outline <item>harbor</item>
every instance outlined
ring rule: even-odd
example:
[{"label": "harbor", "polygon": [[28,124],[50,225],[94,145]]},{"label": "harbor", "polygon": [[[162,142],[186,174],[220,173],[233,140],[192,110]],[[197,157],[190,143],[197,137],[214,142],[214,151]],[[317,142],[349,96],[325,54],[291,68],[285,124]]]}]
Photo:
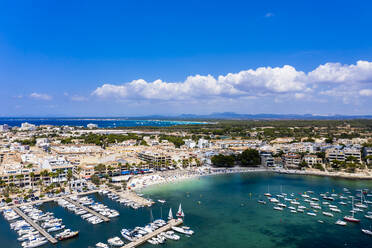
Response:
[{"label": "harbor", "polygon": [[[296,233],[297,223],[301,223],[301,227],[314,228],[322,230],[313,242],[316,246],[323,235],[328,235],[330,231],[335,232],[350,247],[359,247],[355,244],[368,244],[371,237],[360,230],[369,231],[371,220],[363,215],[369,216],[371,211],[369,204],[372,185],[361,182],[328,181],[321,177],[310,178],[299,176],[259,173],[251,174],[245,173],[214,176],[151,187],[139,192],[139,196],[145,199],[151,199],[153,203],[151,207],[142,207],[138,208],[128,207],[120,202],[121,197],[114,192],[99,192],[85,196],[73,197],[73,201],[88,208],[92,205],[103,205],[110,209],[115,209],[121,214],[117,217],[111,218],[105,216],[111,220],[98,225],[93,225],[81,219],[79,215],[58,204],[58,200],[64,200],[63,197],[37,205],[32,207],[41,210],[40,216],[54,214],[56,219],[61,219],[66,227],[79,231],[79,235],[66,241],[58,242],[56,247],[67,247],[71,248],[84,247],[96,248],[99,243],[105,244],[110,247],[121,239],[123,243],[120,247],[135,247],[148,248],[156,246],[179,248],[210,244],[216,247],[220,248],[223,243],[218,233],[223,229],[228,230],[242,237],[242,242],[254,240],[252,247],[273,247],[273,245],[268,245],[270,234],[262,234],[260,230],[275,230],[285,239],[288,231]],[[20,218],[8,222],[0,221],[0,226],[3,231],[0,236],[4,243],[4,247],[20,247],[17,238],[22,238],[9,225],[18,222]],[[186,215],[181,221],[178,217],[151,231],[148,228],[168,217],[164,214],[171,208],[175,209],[181,203]],[[361,222],[357,223],[345,221],[342,217],[352,215],[352,204],[356,211],[353,216]],[[177,227],[185,231],[188,225],[196,232],[192,235],[179,233],[173,228]],[[244,243],[238,244],[229,237],[224,238],[226,245],[233,247],[240,247]],[[55,247],[52,242],[48,242],[39,247],[49,248]],[[337,219],[347,222],[347,226],[335,225]],[[332,239],[330,247],[337,247],[338,241]],[[33,221],[45,230],[56,226],[43,228],[40,221]],[[241,182],[255,182],[241,188]],[[266,193],[271,193],[270,199],[263,195]],[[80,207],[68,201],[68,204],[75,205],[78,212]],[[56,233],[48,233],[57,240]],[[293,200],[293,204],[289,201],[285,201],[285,197]],[[266,204],[259,204],[258,200],[266,201]],[[298,238],[307,237],[305,232]],[[276,199],[280,202],[271,202],[272,198]],[[274,207],[283,208],[283,210],[275,210]],[[243,233],[250,233],[250,236],[243,236]],[[28,204],[21,207],[32,208]],[[179,239],[171,239],[179,235]],[[40,237],[45,237],[40,231]],[[369,206],[366,210],[363,205]],[[297,213],[292,212],[293,207]],[[86,201],[87,205],[81,204]],[[128,235],[132,240],[127,239]],[[363,193],[362,198],[360,189]]]},{"label": "harbor", "polygon": [[80,208],[83,209],[88,212],[97,217],[106,222],[110,221],[110,219],[103,215],[81,204],[76,201],[75,201],[68,197],[63,197],[63,199]]},{"label": "harbor", "polygon": [[137,240],[127,244],[122,247],[123,248],[134,248],[139,246],[143,244],[154,237],[158,236],[160,234],[172,229],[172,227],[181,225],[183,222],[183,220],[179,218],[180,219],[173,219],[169,221],[166,225],[142,237]]},{"label": "harbor", "polygon": [[33,221],[24,213],[17,207],[14,207],[13,210],[33,227],[40,233],[50,242],[53,244],[55,244],[59,241],[52,236],[44,229],[37,224]]}]

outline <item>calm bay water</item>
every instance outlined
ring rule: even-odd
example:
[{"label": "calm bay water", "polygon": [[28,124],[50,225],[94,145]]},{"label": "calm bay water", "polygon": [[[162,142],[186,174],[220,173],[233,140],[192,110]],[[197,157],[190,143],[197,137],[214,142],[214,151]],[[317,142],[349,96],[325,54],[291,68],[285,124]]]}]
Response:
[{"label": "calm bay water", "polygon": [[[272,194],[283,192],[297,194],[309,190],[319,193],[329,192],[342,193],[342,188],[347,187],[355,194],[355,189],[368,188],[372,189],[372,181],[359,181],[309,176],[283,175],[262,173],[211,176],[171,184],[155,186],[142,191],[153,199],[163,199],[167,201],[164,205],[157,203],[152,208],[152,212],[155,218],[166,217],[170,206],[175,213],[180,202],[186,215],[185,224],[191,227],[196,233],[191,237],[182,236],[180,241],[167,241],[163,247],[172,247],[176,248],[187,247],[282,247],[371,247],[372,237],[364,234],[360,231],[360,226],[369,228],[371,221],[357,214],[362,220],[361,224],[348,223],[346,227],[338,226],[333,223],[338,219],[342,217],[350,210],[350,206],[340,207],[344,214],[335,214],[334,218],[327,217],[320,214],[314,217],[301,213],[293,214],[287,209],[283,211],[273,211],[272,204],[262,205],[257,203],[257,199],[262,198],[263,193],[267,192],[268,184]],[[54,203],[43,204],[40,208],[44,211],[52,211],[58,217],[63,219],[66,226],[71,229],[78,229],[82,232],[77,239],[61,242],[54,246],[48,245],[44,247],[89,247],[100,241],[106,242],[109,237],[120,236],[121,228],[132,228],[136,226],[143,226],[150,221],[150,209],[146,208],[135,210],[129,209],[99,194],[93,196],[95,200],[102,202],[110,207],[120,211],[120,217],[109,222],[96,225],[92,225]],[[1,247],[20,247],[17,241],[15,232],[11,231],[7,222],[1,216],[0,223],[0,235]],[[141,247],[148,248],[153,246],[147,243]],[[320,219],[324,220],[323,224],[316,222]]]},{"label": "calm bay water", "polygon": [[175,125],[196,124],[200,124],[204,122],[184,121],[160,120],[130,120],[123,118],[0,118],[0,124],[7,124],[10,126],[21,126],[22,123],[27,122],[36,125],[48,125],[61,126],[65,125],[72,126],[85,126],[90,123],[97,124],[99,128],[129,127],[144,126],[171,126]]}]

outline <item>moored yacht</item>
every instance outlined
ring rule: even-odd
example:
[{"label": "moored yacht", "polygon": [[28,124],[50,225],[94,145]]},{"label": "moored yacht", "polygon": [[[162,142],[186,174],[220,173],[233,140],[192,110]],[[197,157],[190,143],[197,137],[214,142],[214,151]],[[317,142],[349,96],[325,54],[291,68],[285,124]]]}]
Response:
[{"label": "moored yacht", "polygon": [[108,242],[110,245],[117,246],[123,246],[124,244],[124,242],[118,237],[114,237],[109,239],[108,238]]}]

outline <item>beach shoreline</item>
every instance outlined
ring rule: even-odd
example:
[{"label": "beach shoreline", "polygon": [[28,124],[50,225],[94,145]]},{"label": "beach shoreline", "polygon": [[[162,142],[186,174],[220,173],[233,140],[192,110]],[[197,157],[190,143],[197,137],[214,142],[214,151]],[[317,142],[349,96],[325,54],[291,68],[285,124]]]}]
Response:
[{"label": "beach shoreline", "polygon": [[128,184],[131,190],[137,192],[141,192],[142,190],[152,186],[157,186],[177,182],[193,179],[199,178],[205,176],[209,176],[226,174],[245,173],[266,172],[270,172],[265,168],[246,168],[236,167],[234,168],[212,168],[207,171],[202,171],[197,169],[173,170],[174,171],[160,172],[149,175],[143,175],[139,177],[135,177],[129,180]]},{"label": "beach shoreline", "polygon": [[197,168],[180,170],[176,170],[163,172],[158,172],[154,174],[148,175],[143,175],[130,179],[128,183],[130,189],[136,192],[139,192],[146,188],[153,186],[161,185],[193,179],[205,176],[209,176],[225,174],[244,173],[265,172],[283,174],[292,175],[315,176],[327,177],[354,180],[372,180],[372,175],[369,175],[357,173],[354,174],[341,172],[327,172],[303,170],[295,170],[277,169],[257,167],[251,167],[247,168],[243,167],[236,167],[232,168],[202,168],[204,169]]},{"label": "beach shoreline", "polygon": [[327,177],[338,178],[354,180],[372,180],[372,175],[368,175],[357,173],[352,173],[354,174],[342,172],[330,172],[312,171],[304,170],[306,171],[298,170],[287,170],[281,169],[279,170],[272,170],[273,172],[281,174],[299,175],[318,176]]}]

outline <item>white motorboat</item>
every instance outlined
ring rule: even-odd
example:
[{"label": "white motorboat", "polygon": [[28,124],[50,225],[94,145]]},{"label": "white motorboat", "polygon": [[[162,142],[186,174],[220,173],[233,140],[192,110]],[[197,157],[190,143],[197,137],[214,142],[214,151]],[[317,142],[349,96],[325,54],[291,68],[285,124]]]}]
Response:
[{"label": "white motorboat", "polygon": [[134,241],[134,240],[129,230],[127,229],[122,229],[121,231],[121,235],[126,239],[131,242]]},{"label": "white motorboat", "polygon": [[61,230],[65,228],[65,225],[58,225],[60,226],[55,226],[48,229],[47,228],[47,232],[53,232]]},{"label": "white motorboat", "polygon": [[282,211],[283,211],[283,208],[281,207],[276,206],[272,208],[275,210]]},{"label": "white motorboat", "polygon": [[270,202],[275,203],[279,203],[279,200],[275,198],[270,198]]},{"label": "white motorboat", "polygon": [[173,230],[180,233],[188,235],[191,235],[195,232],[191,230],[186,230],[180,227],[173,226],[172,229]]},{"label": "white motorboat", "polygon": [[372,231],[371,227],[368,231],[368,229],[361,229],[362,232],[368,235],[372,235]]},{"label": "white motorboat", "polygon": [[347,222],[341,220],[337,220],[335,224],[337,225],[346,226],[347,224]]},{"label": "white motorboat", "polygon": [[365,218],[372,219],[372,215],[365,215]]},{"label": "white motorboat", "polygon": [[308,212],[307,215],[314,216],[316,216],[316,213],[310,212]]},{"label": "white motorboat", "polygon": [[341,210],[337,208],[330,208],[330,211],[335,212],[341,213]]},{"label": "white motorboat", "polygon": [[286,205],[282,203],[278,203],[277,206],[284,208],[286,207]]},{"label": "white motorboat", "polygon": [[152,239],[148,239],[147,242],[151,244],[155,245],[159,244],[156,238],[150,238]]},{"label": "white motorboat", "polygon": [[173,232],[175,231],[169,231],[162,233],[165,238],[173,240],[179,240],[180,238],[181,237],[177,235]]},{"label": "white motorboat", "polygon": [[110,245],[117,246],[123,246],[124,244],[124,242],[118,237],[114,237],[109,239],[108,238],[108,242]]},{"label": "white motorboat", "polygon": [[109,248],[109,246],[107,244],[100,242],[96,244],[96,247],[99,248]]},{"label": "white motorboat", "polygon": [[334,216],[332,213],[328,212],[323,212],[323,215],[331,217],[335,217]]}]

